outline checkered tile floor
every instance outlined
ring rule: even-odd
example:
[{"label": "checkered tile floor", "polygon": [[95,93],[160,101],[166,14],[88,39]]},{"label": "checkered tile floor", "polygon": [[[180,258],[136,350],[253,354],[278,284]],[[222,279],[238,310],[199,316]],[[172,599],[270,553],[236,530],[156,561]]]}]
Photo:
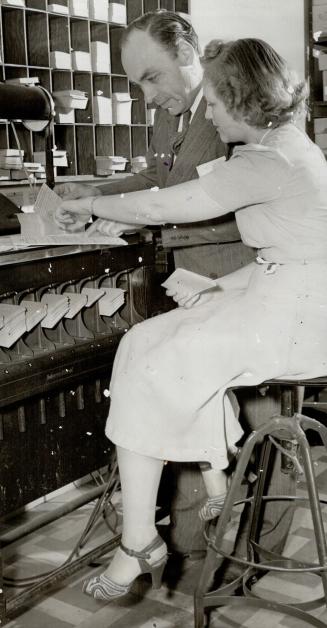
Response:
[{"label": "checkered tile floor", "polygon": [[[131,593],[125,599],[107,604],[90,598],[82,593],[82,582],[87,577],[101,572],[103,565],[85,568],[58,585],[45,596],[38,598],[33,605],[7,624],[8,628],[118,628],[193,628],[193,605],[192,594],[200,573],[201,562],[190,562],[182,566],[170,563],[162,589],[153,592],[146,581],[139,580],[134,585]],[[5,548],[5,573],[7,577],[26,578],[60,565],[68,556],[94,505],[90,504],[42,528]],[[236,628],[240,627],[263,628],[290,628],[308,624],[283,615],[249,608],[245,600],[240,607],[224,607],[212,613],[210,628]],[[272,593],[281,601],[293,599],[308,600],[323,594],[320,579],[315,576],[283,575],[274,573],[266,576],[256,585],[261,594]],[[312,528],[310,513],[302,501],[296,511],[285,554],[296,558],[312,562],[316,560],[316,551],[311,532]],[[313,452],[319,487],[323,497],[327,498],[327,456],[320,447],[314,447]],[[108,539],[108,528],[101,522],[90,542],[95,545]],[[58,498],[24,515],[24,519],[35,514],[58,505]],[[327,611],[323,606],[312,612],[327,623]],[[60,500],[71,500],[71,494],[60,495]],[[299,482],[298,493],[305,495],[304,486]],[[327,506],[323,508],[327,523]],[[13,589],[7,589],[8,596],[13,594]],[[236,519],[232,525],[236,527]]]}]

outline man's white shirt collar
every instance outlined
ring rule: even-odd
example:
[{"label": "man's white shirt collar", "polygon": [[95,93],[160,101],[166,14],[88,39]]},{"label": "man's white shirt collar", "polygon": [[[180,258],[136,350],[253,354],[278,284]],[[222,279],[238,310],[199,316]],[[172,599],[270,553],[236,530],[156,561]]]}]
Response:
[{"label": "man's white shirt collar", "polygon": [[[190,108],[191,113],[190,124],[203,96],[203,89],[201,88],[197,94],[193,103]],[[178,131],[182,131],[183,119],[183,115],[181,115],[180,118],[178,127]]]}]

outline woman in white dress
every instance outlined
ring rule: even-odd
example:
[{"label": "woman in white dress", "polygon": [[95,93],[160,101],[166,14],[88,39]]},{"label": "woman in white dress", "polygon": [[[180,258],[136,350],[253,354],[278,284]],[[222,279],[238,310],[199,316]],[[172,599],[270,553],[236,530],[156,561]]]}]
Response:
[{"label": "woman in white dress", "polygon": [[288,69],[283,59],[267,44],[259,40],[244,39],[226,43],[212,41],[206,49],[204,60],[204,93],[207,100],[207,114],[225,142],[242,142],[227,162],[218,161],[211,172],[196,180],[163,190],[130,193],[122,197],[98,197],[64,202],[57,213],[57,221],[67,229],[75,229],[92,214],[102,219],[133,225],[194,222],[234,211],[244,244],[258,249],[257,262],[218,280],[215,288],[198,298],[191,298],[187,291],[178,290],[172,295],[181,307],[134,326],[121,341],[115,362],[111,384],[111,406],[105,434],[117,445],[124,511],[122,543],[107,570],[84,585],[86,593],[106,600],[125,595],[136,577],[145,572],[151,573],[154,586],[159,586],[166,558],[166,547],[156,532],[154,515],[158,487],[164,461],[200,461],[209,498],[199,513],[207,520],[219,513],[226,491],[226,470],[228,455],[242,435],[233,398],[228,392],[229,386],[256,385],[270,378],[297,378],[321,376],[327,373],[327,167],[322,152],[295,123],[304,114],[305,88]]}]

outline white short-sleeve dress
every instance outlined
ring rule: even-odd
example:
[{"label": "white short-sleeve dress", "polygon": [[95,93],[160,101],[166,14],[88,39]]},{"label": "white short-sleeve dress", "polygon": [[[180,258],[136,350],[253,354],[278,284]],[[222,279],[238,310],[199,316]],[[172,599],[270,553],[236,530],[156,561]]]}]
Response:
[{"label": "white short-sleeve dress", "polygon": [[227,390],[238,385],[256,385],[270,378],[300,378],[327,375],[327,166],[322,151],[294,124],[287,124],[269,132],[260,145],[250,144],[238,147],[228,162],[218,162],[213,172],[200,178],[200,182],[207,195],[217,202],[217,214],[235,210],[237,223],[244,243],[259,250],[257,261],[217,282],[217,288],[206,302],[190,309],[179,308],[136,325],[122,339],[116,356],[111,383],[111,405],[105,433],[117,445],[144,455],[175,461],[209,461],[216,470],[227,467],[227,449],[239,440],[242,434],[237,415],[237,408]]}]

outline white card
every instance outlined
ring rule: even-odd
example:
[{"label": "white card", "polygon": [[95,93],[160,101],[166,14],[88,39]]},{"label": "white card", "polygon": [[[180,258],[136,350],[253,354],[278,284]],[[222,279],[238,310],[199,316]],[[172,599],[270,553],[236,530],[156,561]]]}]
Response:
[{"label": "white card", "polygon": [[190,298],[202,292],[211,288],[216,288],[217,286],[214,280],[197,274],[187,270],[179,268],[177,268],[168,278],[165,282],[161,284],[165,289],[180,291],[185,289],[185,292]]}]

